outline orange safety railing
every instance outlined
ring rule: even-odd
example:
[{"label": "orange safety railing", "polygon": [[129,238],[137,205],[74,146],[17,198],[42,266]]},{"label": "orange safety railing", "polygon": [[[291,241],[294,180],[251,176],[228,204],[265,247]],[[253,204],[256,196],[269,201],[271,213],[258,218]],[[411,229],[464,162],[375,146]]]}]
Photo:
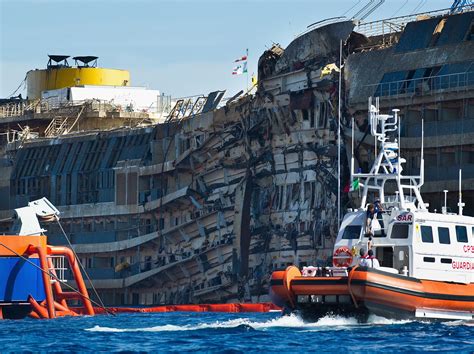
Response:
[{"label": "orange safety railing", "polygon": [[[40,260],[40,265],[43,271],[42,276],[46,298],[43,302],[39,303],[31,296],[28,298],[33,310],[29,316],[36,318],[53,318],[65,316],[77,316],[78,313],[90,315],[94,315],[95,313],[90,299],[76,258],[72,250],[66,247],[52,246],[47,246],[46,249],[40,246],[30,245],[27,250],[27,255],[37,255]],[[58,281],[51,281],[51,276],[58,279],[52,260],[47,256],[62,256],[66,257],[69,263],[73,276],[78,288],[77,292],[70,291],[64,292]],[[69,308],[67,301],[72,299],[79,300],[83,303],[83,309],[77,312]]]}]

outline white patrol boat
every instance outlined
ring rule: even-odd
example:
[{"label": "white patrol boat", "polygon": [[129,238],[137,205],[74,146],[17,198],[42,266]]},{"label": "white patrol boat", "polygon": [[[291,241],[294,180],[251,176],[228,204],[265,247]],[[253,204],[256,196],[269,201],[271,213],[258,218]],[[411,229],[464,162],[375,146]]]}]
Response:
[{"label": "white patrol boat", "polygon": [[[379,152],[369,173],[354,172],[354,149],[352,145],[351,178],[353,185],[358,183],[362,191],[360,209],[349,211],[343,219],[334,248],[333,267],[305,267],[301,272],[295,265],[272,274],[270,295],[274,303],[291,311],[297,311],[307,318],[315,319],[330,314],[356,316],[363,322],[370,313],[391,318],[456,319],[472,320],[474,315],[474,218],[462,215],[463,205],[459,191],[459,214],[448,213],[445,205],[441,213],[429,212],[420,192],[424,180],[423,139],[422,132],[420,173],[416,176],[404,176],[402,165],[405,161],[399,154],[400,135],[398,110],[393,110],[393,115],[379,114],[378,99],[374,107],[369,100],[371,134],[375,137]],[[361,248],[366,250],[369,246],[381,265],[377,268],[361,266],[360,261],[368,256],[359,256]],[[370,215],[368,197],[378,199],[384,209]],[[384,193],[389,190],[395,191],[394,195],[389,196]],[[461,190],[461,172],[459,185]]]}]

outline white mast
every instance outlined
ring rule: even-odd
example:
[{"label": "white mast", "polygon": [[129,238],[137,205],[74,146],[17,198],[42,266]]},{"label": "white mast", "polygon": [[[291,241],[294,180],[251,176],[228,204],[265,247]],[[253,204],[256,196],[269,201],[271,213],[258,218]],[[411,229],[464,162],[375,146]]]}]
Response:
[{"label": "white mast", "polygon": [[352,175],[353,177],[354,165],[354,132],[355,120],[356,119],[352,118],[352,122],[351,139],[351,162],[350,169],[351,175],[350,184],[350,188],[352,188],[353,180]]},{"label": "white mast", "polygon": [[447,214],[447,196],[448,190],[443,190],[444,196],[444,206],[442,208],[442,214]]},{"label": "white mast", "polygon": [[422,120],[422,124],[421,149],[420,170],[420,189],[424,182],[424,117]]},{"label": "white mast", "polygon": [[465,206],[465,205],[462,201],[462,169],[459,169],[459,194],[458,207],[458,211],[459,215],[463,215],[463,206]]},{"label": "white mast", "polygon": [[338,194],[337,198],[338,204],[337,209],[337,214],[338,228],[340,228],[341,216],[340,218],[341,210],[341,153],[341,99],[342,95],[341,94],[342,84],[341,79],[342,81],[342,40],[340,40],[340,46],[339,69],[339,80],[338,111],[338,143],[337,141],[338,149]]}]

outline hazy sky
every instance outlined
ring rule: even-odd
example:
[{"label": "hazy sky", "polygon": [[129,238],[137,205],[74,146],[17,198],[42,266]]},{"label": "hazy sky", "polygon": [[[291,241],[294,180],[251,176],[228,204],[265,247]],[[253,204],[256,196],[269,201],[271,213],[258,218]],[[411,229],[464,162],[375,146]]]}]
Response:
[{"label": "hazy sky", "polygon": [[[340,16],[356,5],[347,15],[351,17],[370,0],[254,0],[174,0],[131,0],[127,1],[101,0],[60,1],[48,0],[0,0],[0,97],[9,96],[20,84],[28,70],[46,67],[47,54],[88,55],[99,56],[99,66],[130,70],[132,85],[149,87],[177,97],[207,93],[213,90],[227,89],[228,96],[245,87],[245,75],[237,77],[230,75],[234,66],[233,60],[245,54],[245,49],[249,48],[249,73],[256,72],[258,56],[275,41],[285,47],[310,24],[329,17]],[[368,19],[379,19],[410,14],[417,8],[417,12],[448,8],[453,1],[445,0],[385,0],[385,3]]]}]

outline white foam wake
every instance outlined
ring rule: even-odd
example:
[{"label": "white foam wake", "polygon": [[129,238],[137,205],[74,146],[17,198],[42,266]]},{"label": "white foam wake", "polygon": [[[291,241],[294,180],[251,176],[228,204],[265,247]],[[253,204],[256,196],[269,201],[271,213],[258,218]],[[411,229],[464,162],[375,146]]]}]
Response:
[{"label": "white foam wake", "polygon": [[472,320],[455,320],[451,321],[443,322],[443,325],[448,326],[463,326],[474,327],[474,321]]},{"label": "white foam wake", "polygon": [[[351,318],[328,316],[322,318],[316,322],[306,322],[296,315],[280,317],[263,322],[253,321],[247,318],[240,318],[223,321],[217,321],[209,323],[203,323],[195,325],[183,325],[181,326],[168,324],[159,326],[140,328],[120,328],[96,326],[85,330],[95,332],[154,332],[177,331],[190,331],[208,329],[235,328],[242,326],[247,326],[257,330],[265,330],[273,328],[298,328],[316,331],[328,327],[335,327],[339,326],[343,327],[360,325],[355,318]],[[374,316],[370,316],[367,324],[371,325],[375,324],[382,325],[398,324],[410,322],[411,321],[398,321],[390,320],[380,317]]]}]

